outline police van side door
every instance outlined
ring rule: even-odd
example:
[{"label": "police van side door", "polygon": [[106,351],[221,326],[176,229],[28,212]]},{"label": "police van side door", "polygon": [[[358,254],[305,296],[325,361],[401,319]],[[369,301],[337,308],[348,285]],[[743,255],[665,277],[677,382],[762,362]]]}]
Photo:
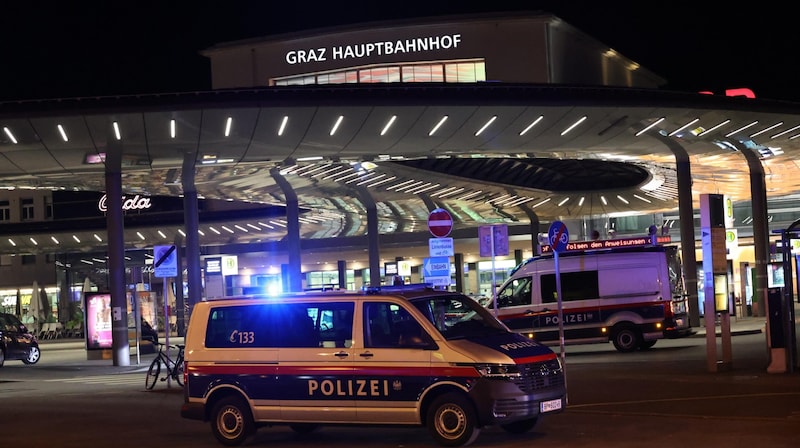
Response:
[{"label": "police van side door", "polygon": [[431,382],[431,361],[436,345],[410,311],[410,304],[397,301],[381,300],[364,300],[358,320],[361,327],[360,336],[356,341],[354,365],[354,385],[353,396],[356,402],[358,420],[374,423],[419,423],[419,399]]},{"label": "police van side door", "polygon": [[293,302],[283,305],[283,318],[277,321],[283,335],[279,352],[278,383],[282,421],[301,421],[352,422],[356,416],[352,377],[354,353],[353,348],[353,327],[355,312],[355,302],[350,300]]}]

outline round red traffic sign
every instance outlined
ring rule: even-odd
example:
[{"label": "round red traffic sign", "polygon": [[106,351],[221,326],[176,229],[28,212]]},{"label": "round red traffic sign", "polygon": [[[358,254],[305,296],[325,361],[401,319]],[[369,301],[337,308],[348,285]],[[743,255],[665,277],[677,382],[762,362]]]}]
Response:
[{"label": "round red traffic sign", "polygon": [[431,234],[436,237],[445,237],[449,235],[452,229],[453,223],[452,218],[448,211],[441,208],[437,208],[430,212],[428,219],[428,227]]}]

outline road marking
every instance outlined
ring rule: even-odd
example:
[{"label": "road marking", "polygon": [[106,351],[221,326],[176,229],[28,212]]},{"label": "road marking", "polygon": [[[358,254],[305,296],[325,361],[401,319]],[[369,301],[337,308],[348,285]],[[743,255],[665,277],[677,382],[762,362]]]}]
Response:
[{"label": "road marking", "polygon": [[138,384],[144,387],[146,375],[136,374],[112,374],[110,375],[104,375],[81,377],[51,379],[43,380],[46,382],[73,383],[86,384],[120,385]]}]

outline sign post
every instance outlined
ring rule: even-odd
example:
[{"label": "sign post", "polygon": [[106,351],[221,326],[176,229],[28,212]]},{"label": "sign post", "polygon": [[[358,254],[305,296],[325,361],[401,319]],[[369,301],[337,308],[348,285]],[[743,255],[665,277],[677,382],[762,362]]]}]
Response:
[{"label": "sign post", "polygon": [[[153,262],[154,272],[154,276],[162,278],[163,288],[164,312],[165,350],[169,351],[169,312],[168,277],[177,277],[177,249],[176,245],[164,245],[160,246],[154,246],[154,258]],[[170,387],[170,378],[167,374],[167,387]]]},{"label": "sign post", "polygon": [[565,350],[563,315],[563,306],[559,262],[559,253],[565,251],[569,240],[569,233],[565,224],[560,221],[554,221],[551,225],[548,232],[548,237],[550,245],[553,249],[554,259],[554,266],[556,282],[556,288],[558,308],[558,319],[561,363],[566,375]]},{"label": "sign post", "polygon": [[496,277],[495,256],[500,255],[505,256],[509,254],[507,225],[504,224],[500,225],[479,226],[479,255],[482,257],[491,256],[492,265],[492,293],[494,314],[497,316],[498,312],[496,300]]},{"label": "sign post", "polygon": [[429,254],[431,258],[425,259],[424,268],[425,279],[437,286],[447,287],[451,284],[449,257],[454,255],[454,251],[453,238],[448,237],[452,230],[453,226],[453,221],[452,217],[448,211],[442,208],[436,208],[429,213],[428,222],[427,221],[429,231],[435,238],[429,238]]}]

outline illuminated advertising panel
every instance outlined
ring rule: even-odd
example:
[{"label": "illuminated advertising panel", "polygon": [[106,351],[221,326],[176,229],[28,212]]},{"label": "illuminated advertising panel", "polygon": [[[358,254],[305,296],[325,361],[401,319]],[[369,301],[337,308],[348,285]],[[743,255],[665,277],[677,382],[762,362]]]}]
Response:
[{"label": "illuminated advertising panel", "polygon": [[84,303],[86,330],[86,346],[87,350],[99,350],[112,348],[112,324],[111,301],[111,294],[107,292],[88,292],[84,294]]}]

